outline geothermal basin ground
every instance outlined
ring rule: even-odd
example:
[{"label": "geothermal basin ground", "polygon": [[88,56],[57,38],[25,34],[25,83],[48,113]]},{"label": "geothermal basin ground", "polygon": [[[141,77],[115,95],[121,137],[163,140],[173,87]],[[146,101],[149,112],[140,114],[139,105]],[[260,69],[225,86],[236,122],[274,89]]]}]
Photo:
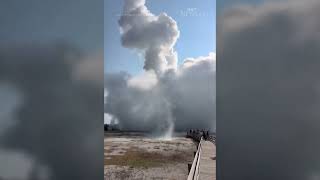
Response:
[{"label": "geothermal basin ground", "polygon": [[184,137],[185,134],[180,133],[175,135],[170,139],[152,138],[147,133],[127,132],[105,132],[104,143],[104,176],[105,180],[178,180],[187,179],[188,173],[188,163],[192,163],[194,157],[193,155],[196,150],[196,143],[189,139]]}]

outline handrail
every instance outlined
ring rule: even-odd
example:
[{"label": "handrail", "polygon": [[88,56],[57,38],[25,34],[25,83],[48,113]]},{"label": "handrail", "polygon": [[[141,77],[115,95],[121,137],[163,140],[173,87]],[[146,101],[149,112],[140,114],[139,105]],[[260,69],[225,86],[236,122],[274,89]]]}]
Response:
[{"label": "handrail", "polygon": [[201,137],[198,147],[196,154],[191,167],[187,180],[198,180],[199,176],[199,171],[201,155],[202,149],[202,144],[201,146],[202,140],[203,138]]}]

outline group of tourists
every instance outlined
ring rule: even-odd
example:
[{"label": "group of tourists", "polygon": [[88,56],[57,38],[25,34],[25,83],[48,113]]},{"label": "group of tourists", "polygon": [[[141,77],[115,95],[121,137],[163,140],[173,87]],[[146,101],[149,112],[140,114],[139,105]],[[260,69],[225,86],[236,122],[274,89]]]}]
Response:
[{"label": "group of tourists", "polygon": [[208,140],[210,136],[209,130],[207,130],[201,129],[203,130],[197,129],[190,129],[189,132],[189,134],[199,134],[201,138],[202,137],[205,139],[203,140]]}]

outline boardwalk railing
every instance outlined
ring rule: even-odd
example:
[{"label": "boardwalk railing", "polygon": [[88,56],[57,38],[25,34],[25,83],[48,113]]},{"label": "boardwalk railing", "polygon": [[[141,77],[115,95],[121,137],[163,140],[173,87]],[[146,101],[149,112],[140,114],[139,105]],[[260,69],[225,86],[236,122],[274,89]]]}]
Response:
[{"label": "boardwalk railing", "polygon": [[187,180],[198,180],[199,176],[199,171],[201,155],[202,148],[201,144],[202,140],[202,136],[200,139],[200,140],[196,154],[191,167]]},{"label": "boardwalk railing", "polygon": [[188,179],[186,180],[197,180],[199,179],[200,169],[200,164],[202,153],[202,143],[205,141],[209,141],[213,143],[214,144],[216,144],[216,138],[215,134],[209,134],[209,132],[196,130],[191,130],[187,132],[187,137],[192,138],[194,141],[199,142],[196,154],[195,155],[192,165],[189,172]]}]

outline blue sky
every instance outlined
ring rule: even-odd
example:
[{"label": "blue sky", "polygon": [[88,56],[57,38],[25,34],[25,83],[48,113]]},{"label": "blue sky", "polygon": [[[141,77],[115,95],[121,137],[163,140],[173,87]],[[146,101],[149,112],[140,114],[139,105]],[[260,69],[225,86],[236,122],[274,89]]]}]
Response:
[{"label": "blue sky", "polygon": [[[216,5],[215,0],[145,0],[147,1],[146,5],[151,12],[157,15],[162,12],[166,12],[170,16],[177,21],[180,32],[180,37],[177,42],[175,48],[178,53],[179,63],[183,62],[184,58],[191,57],[205,56],[212,52],[216,52]],[[129,49],[122,47],[120,41],[119,27],[117,22],[121,13],[124,1],[105,0],[104,9],[104,27],[105,31],[104,40],[104,45],[105,73],[124,71],[134,74],[140,73],[142,71],[143,63],[143,59],[139,59],[136,53]],[[185,12],[189,12],[193,11],[192,15],[184,16]]]}]

